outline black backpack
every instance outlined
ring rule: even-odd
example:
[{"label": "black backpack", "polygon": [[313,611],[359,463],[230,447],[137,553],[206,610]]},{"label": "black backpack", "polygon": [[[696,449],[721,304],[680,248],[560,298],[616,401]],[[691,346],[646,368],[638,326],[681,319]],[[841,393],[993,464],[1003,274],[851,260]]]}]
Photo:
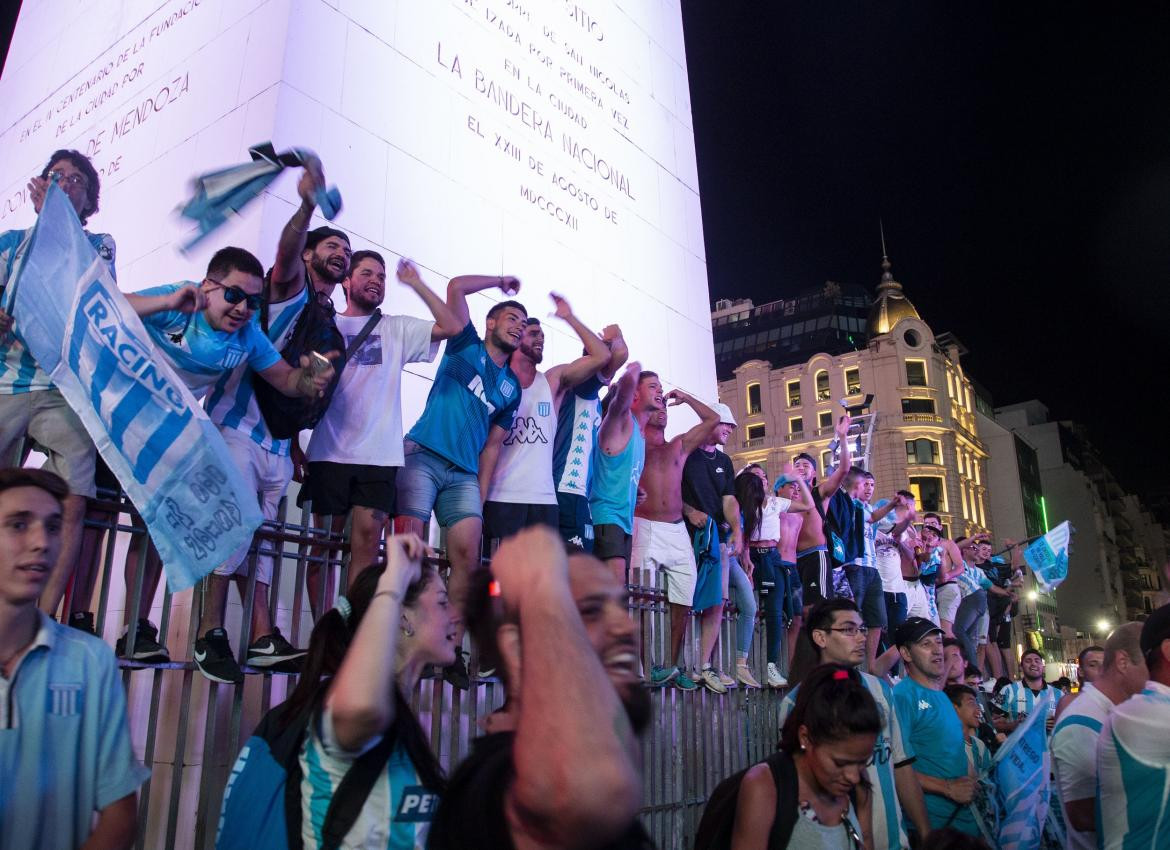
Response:
[{"label": "black backpack", "polygon": [[[296,321],[287,342],[281,352],[282,358],[294,368],[300,367],[300,357],[312,351],[321,354],[344,351],[344,356],[333,364],[335,371],[334,377],[321,396],[315,399],[286,396],[254,372],[251,376],[255,396],[261,413],[273,437],[281,440],[294,438],[301,430],[310,429],[316,426],[324,414],[336,389],[347,360],[373,329],[382,314],[377,310],[348,348],[336,324],[333,311],[320,302],[307,275],[305,285],[308,289],[309,296]],[[268,302],[261,306],[260,321],[262,330],[268,335]],[[266,292],[271,282],[266,276]]]},{"label": "black backpack", "polygon": [[[747,768],[721,781],[709,797],[696,834],[694,850],[727,850],[731,847],[740,787]],[[777,793],[776,815],[769,835],[768,850],[782,850],[787,846],[798,816],[798,780],[795,766],[790,756],[781,749],[764,759],[771,771]]]}]

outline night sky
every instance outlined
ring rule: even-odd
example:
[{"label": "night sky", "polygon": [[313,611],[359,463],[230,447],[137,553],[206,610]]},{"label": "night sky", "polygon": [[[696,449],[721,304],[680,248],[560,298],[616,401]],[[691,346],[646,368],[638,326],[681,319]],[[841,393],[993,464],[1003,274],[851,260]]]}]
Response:
[{"label": "night sky", "polygon": [[934,332],[952,331],[970,348],[964,367],[1001,405],[1038,396],[1057,417],[1083,421],[1125,487],[1142,494],[1164,486],[1165,451],[1151,464],[1150,443],[1166,441],[1155,410],[1168,408],[1164,334],[1170,304],[1170,13],[1165,6],[1145,18],[1091,17],[1066,4],[854,2],[752,3],[683,0],[684,22],[712,300],[747,296],[759,303],[793,295],[829,279],[875,287],[880,276],[880,217],[895,275]]},{"label": "night sky", "polygon": [[[970,348],[965,368],[1001,404],[1039,396],[1058,417],[1083,421],[1124,485],[1140,494],[1164,489],[1165,450],[1149,462],[1150,444],[1167,442],[1156,411],[1167,406],[1163,335],[1170,303],[1170,8],[1161,3],[1125,18],[1114,9],[1096,17],[1072,4],[881,2],[743,2],[739,0],[682,0],[712,299],[745,296],[760,302],[786,297],[830,279],[874,287],[880,274],[879,218],[883,220],[894,274],[934,331],[952,331]],[[18,4],[0,4],[0,47],[5,53]]]}]

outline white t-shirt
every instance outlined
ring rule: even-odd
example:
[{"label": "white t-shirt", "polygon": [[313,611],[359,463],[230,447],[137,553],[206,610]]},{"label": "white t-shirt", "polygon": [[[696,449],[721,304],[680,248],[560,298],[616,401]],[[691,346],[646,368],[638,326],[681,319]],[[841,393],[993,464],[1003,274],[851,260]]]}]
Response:
[{"label": "white t-shirt", "polygon": [[[430,341],[434,321],[396,315],[383,317],[343,368],[338,386],[322,419],[312,433],[307,452],[308,461],[399,467],[404,465],[400,388],[402,367],[409,362],[432,362],[438,354],[439,343]],[[361,331],[370,317],[336,315],[336,324],[347,346]]]},{"label": "white t-shirt", "polygon": [[557,501],[553,478],[553,439],[556,428],[556,417],[553,407],[552,391],[546,376],[538,371],[530,387],[522,389],[520,401],[512,426],[501,447],[486,499],[490,501],[517,504],[542,505],[556,505]]},{"label": "white t-shirt", "polygon": [[1106,719],[1097,744],[1097,804],[1100,845],[1107,850],[1119,850],[1124,847],[1159,848],[1170,846],[1170,705],[1170,687],[1149,680],[1143,691],[1115,707]]},{"label": "white t-shirt", "polygon": [[782,497],[768,496],[763,505],[760,523],[753,533],[751,542],[762,541],[780,541],[780,515],[787,512],[791,505],[791,500]]},{"label": "white t-shirt", "polygon": [[[1114,708],[1113,702],[1090,683],[1086,683],[1079,694],[1062,715],[1051,734],[1050,745],[1061,803],[1094,798],[1096,791],[1096,745],[1105,720]],[[1068,824],[1066,815],[1068,846],[1077,850],[1095,850],[1097,844],[1095,831],[1080,832]]]},{"label": "white t-shirt", "polygon": [[884,591],[888,593],[906,593],[906,583],[902,575],[900,546],[898,541],[885,532],[874,528],[874,565],[878,571],[881,579]]}]

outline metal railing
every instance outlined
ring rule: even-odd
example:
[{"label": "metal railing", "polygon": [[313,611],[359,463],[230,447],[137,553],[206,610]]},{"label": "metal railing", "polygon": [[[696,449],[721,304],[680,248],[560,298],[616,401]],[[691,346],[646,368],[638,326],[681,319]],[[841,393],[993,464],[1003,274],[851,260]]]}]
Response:
[{"label": "metal railing", "polygon": [[[165,586],[140,608],[139,597],[149,551],[142,525],[124,498],[102,493],[90,504],[85,533],[102,538],[89,548],[99,573],[94,610],[97,633],[112,645],[123,630],[117,614],[124,613],[133,631],[139,616],[157,618],[160,642],[168,645],[174,661],[150,665],[119,658],[135,754],[151,769],[151,777],[139,790],[137,848],[213,848],[224,786],[239,750],[263,715],[292,691],[296,676],[249,669],[243,685],[221,685],[203,677],[190,659],[198,628],[200,587],[173,595]],[[670,688],[652,690],[652,718],[641,743],[644,785],[642,819],[658,847],[689,848],[708,795],[720,779],[763,758],[777,746],[782,691],[736,689],[721,697],[702,689],[686,692]],[[251,637],[247,631],[256,590],[254,565],[258,546],[270,547],[275,554],[270,599],[273,622],[295,646],[306,646],[313,623],[304,584],[309,564],[335,566],[334,582],[345,582],[345,537],[328,532],[330,517],[322,518],[322,528],[312,526],[307,508],[290,521],[283,503],[278,520],[260,528],[250,556],[253,567],[237,604],[230,595],[225,627],[238,638],[238,658],[242,660]],[[424,679],[411,699],[441,764],[449,773],[469,750],[480,720],[503,704],[503,687],[494,679],[475,681],[470,691],[458,691],[439,679]],[[669,629],[665,594],[654,575],[630,587],[630,610],[639,625],[644,663],[668,657]],[[729,603],[718,650],[721,668],[733,673],[735,610]],[[759,679],[766,665],[760,628],[754,636],[749,661]],[[123,580],[123,565],[134,543],[138,568],[128,589]],[[689,658],[697,657],[698,619],[690,630]],[[315,607],[325,609],[324,598]]]}]

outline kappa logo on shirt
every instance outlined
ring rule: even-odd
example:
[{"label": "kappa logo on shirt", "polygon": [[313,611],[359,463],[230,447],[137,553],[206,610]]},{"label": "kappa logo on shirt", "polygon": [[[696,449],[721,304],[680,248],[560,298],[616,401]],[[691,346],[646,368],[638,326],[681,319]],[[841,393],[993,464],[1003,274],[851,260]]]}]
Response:
[{"label": "kappa logo on shirt", "polygon": [[933,706],[930,702],[922,699],[920,699],[918,703],[918,707],[920,711],[926,710],[930,710]]},{"label": "kappa logo on shirt", "polygon": [[432,820],[439,803],[439,797],[422,786],[407,786],[404,790],[398,809],[394,819],[399,822],[428,822]]},{"label": "kappa logo on shirt", "polygon": [[510,434],[504,441],[505,446],[520,443],[538,443],[547,444],[548,440],[534,417],[516,417]]}]

